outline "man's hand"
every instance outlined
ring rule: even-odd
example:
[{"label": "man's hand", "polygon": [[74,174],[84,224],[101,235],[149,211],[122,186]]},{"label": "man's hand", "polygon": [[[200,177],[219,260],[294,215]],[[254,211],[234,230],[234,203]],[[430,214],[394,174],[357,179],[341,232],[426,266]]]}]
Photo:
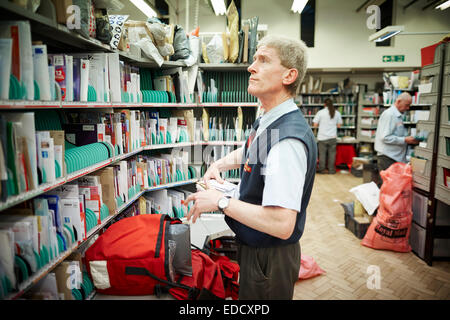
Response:
[{"label": "man's hand", "polygon": [[190,221],[191,217],[193,217],[193,223],[195,223],[198,217],[204,212],[212,212],[218,210],[218,203],[219,199],[223,197],[224,194],[214,189],[207,189],[209,190],[199,192],[192,194],[184,201],[184,205],[187,207],[190,201],[194,201],[194,205],[193,205],[188,213],[187,217],[187,221]]},{"label": "man's hand", "polygon": [[405,137],[405,142],[408,144],[414,145],[418,145],[419,143],[420,142],[413,137],[411,136],[407,136],[409,137]]},{"label": "man's hand", "polygon": [[208,188],[211,188],[209,181],[210,179],[214,179],[220,183],[224,183],[224,180],[221,178],[220,173],[220,172],[217,165],[214,163],[210,165],[210,166],[203,177],[203,179]]}]

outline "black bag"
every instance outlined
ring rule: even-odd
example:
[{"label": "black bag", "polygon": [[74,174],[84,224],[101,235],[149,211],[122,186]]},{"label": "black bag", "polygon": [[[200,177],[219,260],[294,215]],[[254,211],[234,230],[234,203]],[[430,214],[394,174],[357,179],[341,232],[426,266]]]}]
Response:
[{"label": "black bag", "polygon": [[184,30],[181,26],[177,25],[175,27],[174,41],[173,39],[174,54],[171,56],[171,60],[174,61],[181,59],[187,59],[189,56],[191,51],[188,39]]},{"label": "black bag", "polygon": [[96,38],[102,42],[103,43],[108,44],[111,42],[112,36],[112,29],[110,25],[108,16],[99,16],[101,17],[96,17]]}]

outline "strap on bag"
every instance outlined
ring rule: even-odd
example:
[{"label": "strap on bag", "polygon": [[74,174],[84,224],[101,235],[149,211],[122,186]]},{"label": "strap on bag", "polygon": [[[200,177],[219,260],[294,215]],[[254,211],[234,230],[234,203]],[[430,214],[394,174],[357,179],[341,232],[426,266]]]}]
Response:
[{"label": "strap on bag", "polygon": [[[139,267],[125,267],[125,274],[129,275],[133,275],[148,276],[155,280],[167,285],[169,288],[176,287],[184,289],[188,291],[188,299],[194,300],[198,295],[200,291],[196,288],[187,286],[180,283],[176,283],[166,280],[160,278],[153,274],[145,268]],[[163,288],[159,284],[155,286],[155,294],[159,297],[161,293]]]},{"label": "strap on bag", "polygon": [[155,254],[155,258],[158,258],[160,254],[160,252],[162,241],[164,230],[163,225],[164,227],[164,222],[167,218],[168,216],[164,214],[162,214],[160,219],[160,223],[159,230],[156,243]]}]

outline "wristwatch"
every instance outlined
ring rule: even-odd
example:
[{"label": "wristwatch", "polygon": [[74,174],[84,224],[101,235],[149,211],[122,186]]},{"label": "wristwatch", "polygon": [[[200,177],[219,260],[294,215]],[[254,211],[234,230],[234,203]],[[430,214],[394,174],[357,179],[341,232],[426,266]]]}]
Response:
[{"label": "wristwatch", "polygon": [[220,198],[218,202],[218,207],[221,212],[221,213],[225,214],[224,210],[228,207],[231,196],[225,196],[221,198]]}]

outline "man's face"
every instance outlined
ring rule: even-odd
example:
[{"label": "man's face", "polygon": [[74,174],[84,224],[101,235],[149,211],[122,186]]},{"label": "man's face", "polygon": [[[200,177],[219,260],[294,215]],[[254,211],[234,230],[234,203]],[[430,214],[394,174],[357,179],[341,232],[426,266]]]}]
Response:
[{"label": "man's face", "polygon": [[404,100],[397,100],[397,101],[396,105],[398,110],[402,113],[408,110],[409,110],[410,106],[412,102],[412,99],[406,99]]},{"label": "man's face", "polygon": [[284,89],[283,80],[284,75],[288,69],[282,66],[276,49],[265,46],[259,47],[254,56],[254,61],[248,68],[248,70],[251,74],[249,80],[248,93],[260,99],[278,93]]}]

